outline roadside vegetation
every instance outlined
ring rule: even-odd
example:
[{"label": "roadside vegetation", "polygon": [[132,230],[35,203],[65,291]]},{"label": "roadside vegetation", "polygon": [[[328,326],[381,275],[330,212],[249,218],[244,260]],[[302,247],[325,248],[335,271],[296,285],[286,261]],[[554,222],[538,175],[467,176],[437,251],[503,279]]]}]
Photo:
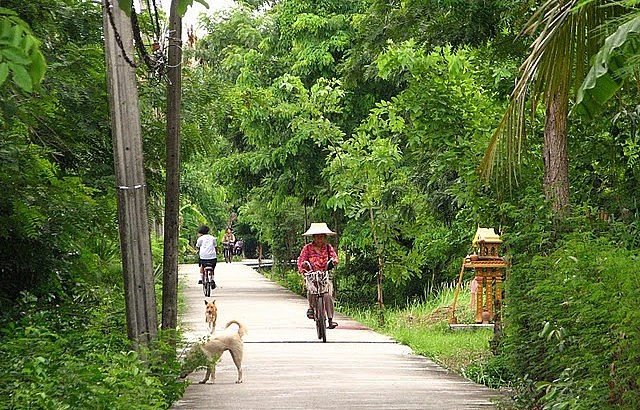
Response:
[{"label": "roadside vegetation", "polygon": [[[638,39],[640,24],[636,0],[544,2],[500,1],[243,0],[233,8],[202,18],[200,32],[183,46],[179,250],[181,260],[192,262],[195,231],[204,223],[220,236],[227,224],[245,241],[245,256],[273,258],[279,279],[301,289],[298,275],[287,270],[303,244],[302,234],[311,222],[325,222],[339,234],[330,239],[342,258],[336,273],[340,309],[466,377],[512,393],[512,408],[624,409],[637,407],[640,391],[637,266],[640,248],[640,173]],[[175,335],[161,332],[149,353],[131,343],[125,315],[114,168],[100,3],[81,0],[3,0],[0,9],[0,354],[0,408],[168,408],[185,386],[175,379],[178,364],[167,347]],[[500,253],[509,263],[504,282],[503,330],[500,334],[449,332],[445,320],[453,285],[477,227],[493,227],[504,241]],[[162,288],[162,229],[166,168],[166,69],[149,70],[137,67],[146,185],[153,239],[153,273],[157,291]],[[151,3],[142,2],[137,25],[146,48],[159,38],[159,53],[166,53],[168,36],[155,21]],[[462,293],[459,322],[469,318],[467,293]]]}]

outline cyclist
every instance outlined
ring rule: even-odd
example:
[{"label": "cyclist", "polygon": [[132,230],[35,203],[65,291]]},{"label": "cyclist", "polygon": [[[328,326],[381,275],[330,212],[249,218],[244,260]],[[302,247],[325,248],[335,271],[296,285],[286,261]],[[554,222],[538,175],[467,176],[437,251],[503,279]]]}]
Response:
[{"label": "cyclist", "polygon": [[225,262],[230,262],[232,253],[233,253],[233,247],[235,243],[236,239],[230,227],[227,227],[225,234],[223,238],[223,246],[225,254],[224,253],[225,258]]},{"label": "cyclist", "polygon": [[[304,245],[297,260],[298,271],[302,274],[308,272],[310,265],[312,270],[317,270],[324,269],[329,263],[329,268],[337,265],[338,261],[337,255],[332,245],[326,242],[326,235],[336,235],[327,227],[326,223],[312,223],[309,229],[303,235],[313,237],[313,242]],[[334,308],[333,287],[331,280],[329,283],[329,291],[325,296],[325,308],[328,320],[328,328],[333,329],[339,325],[333,321]],[[307,294],[309,305],[306,316],[310,319],[314,319],[313,307],[313,298],[311,293],[308,288]]]},{"label": "cyclist", "polygon": [[[205,266],[210,266],[215,269],[217,261],[217,254],[216,249],[217,245],[217,241],[215,237],[209,234],[210,228],[206,225],[199,226],[198,233],[197,232],[198,238],[196,244],[196,248],[198,248],[199,254],[199,263],[201,279],[198,283],[202,285],[204,278],[204,270]],[[214,280],[213,288],[217,287]]]}]

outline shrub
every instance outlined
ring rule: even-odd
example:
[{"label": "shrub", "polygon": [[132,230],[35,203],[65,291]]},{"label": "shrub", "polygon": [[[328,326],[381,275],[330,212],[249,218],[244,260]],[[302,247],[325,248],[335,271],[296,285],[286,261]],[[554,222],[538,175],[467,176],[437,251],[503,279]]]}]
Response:
[{"label": "shrub", "polygon": [[4,358],[0,365],[0,409],[30,408],[35,409],[109,408],[128,409],[165,409],[183,392],[184,384],[176,381],[179,369],[174,354],[162,354],[163,344],[159,345],[149,361],[144,361],[137,352],[132,351],[125,332],[122,295],[118,288],[103,291],[99,303],[91,298],[92,292],[78,292],[86,297],[87,303],[49,305],[44,301],[25,293],[20,303],[21,318],[3,325],[0,331],[0,354]]},{"label": "shrub", "polygon": [[528,378],[539,382],[541,402],[548,407],[555,405],[576,408],[595,408],[634,407],[639,397],[638,383],[640,372],[638,365],[640,341],[637,324],[640,318],[636,301],[640,299],[638,278],[636,270],[637,254],[622,248],[602,237],[593,238],[582,233],[569,236],[551,255],[534,257],[530,262],[514,266],[507,284],[508,305],[505,310],[506,334],[503,353],[509,360],[510,366],[516,377],[523,379]]}]

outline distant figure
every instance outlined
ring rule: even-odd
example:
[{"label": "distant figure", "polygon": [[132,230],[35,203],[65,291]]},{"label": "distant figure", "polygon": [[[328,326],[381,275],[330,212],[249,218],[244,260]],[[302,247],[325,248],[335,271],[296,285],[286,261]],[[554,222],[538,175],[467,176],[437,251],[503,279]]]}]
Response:
[{"label": "distant figure", "polygon": [[244,241],[240,238],[236,240],[233,250],[234,255],[242,255],[244,258]]},{"label": "distant figure", "polygon": [[471,297],[470,302],[470,306],[472,310],[475,310],[476,306],[477,290],[479,286],[478,283],[478,279],[482,281],[482,276],[477,276],[471,281],[470,285]]},{"label": "distant figure", "polygon": [[198,39],[196,34],[195,33],[193,25],[191,25],[187,31],[188,39],[188,43],[189,47],[193,48],[195,45],[195,43]]},{"label": "distant figure", "polygon": [[227,227],[225,234],[223,238],[223,244],[225,243],[234,244],[236,240],[231,228],[229,227]]},{"label": "distant figure", "polygon": [[205,266],[210,266],[215,269],[217,262],[217,251],[216,253],[217,242],[216,238],[209,234],[209,227],[206,225],[202,225],[198,230],[198,238],[196,244],[196,248],[198,249],[199,257],[199,263],[201,278],[198,284],[202,284],[204,279],[204,270]]},{"label": "distant figure", "polygon": [[223,238],[223,252],[226,263],[231,263],[232,261],[233,248],[235,243],[235,237],[230,227],[227,227],[225,234]]}]

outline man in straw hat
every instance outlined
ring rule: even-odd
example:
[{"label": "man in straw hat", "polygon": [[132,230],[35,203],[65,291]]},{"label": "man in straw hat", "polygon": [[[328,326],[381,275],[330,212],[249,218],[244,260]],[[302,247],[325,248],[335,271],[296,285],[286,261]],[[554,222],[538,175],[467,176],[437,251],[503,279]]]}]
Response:
[{"label": "man in straw hat", "polygon": [[[327,267],[330,269],[338,263],[337,255],[332,245],[326,242],[326,235],[335,235],[335,232],[331,231],[325,223],[312,223],[307,231],[302,235],[313,237],[313,242],[304,245],[297,261],[298,270],[303,275],[307,272],[317,270],[323,270]],[[324,303],[328,320],[328,328],[333,329],[339,325],[332,320],[334,313],[333,284],[329,280],[329,292],[324,295]],[[312,307],[313,301],[311,292],[308,288],[307,294],[309,305],[306,316],[310,319],[314,319],[314,312]]]}]

